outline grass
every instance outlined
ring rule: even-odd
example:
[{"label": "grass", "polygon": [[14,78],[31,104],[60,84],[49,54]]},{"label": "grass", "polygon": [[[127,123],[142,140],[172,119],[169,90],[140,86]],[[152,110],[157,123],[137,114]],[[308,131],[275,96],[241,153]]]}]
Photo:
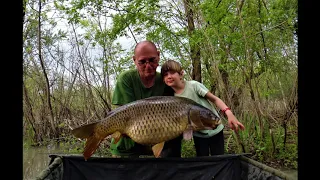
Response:
[{"label": "grass", "polygon": [[196,152],[194,147],[194,143],[193,140],[188,140],[190,141],[183,140],[182,143],[181,157],[185,158],[188,157],[194,157],[196,156]]},{"label": "grass", "polygon": [[[280,123],[277,123],[270,127],[268,122],[266,119],[262,119],[264,129],[263,130],[258,126],[257,117],[248,115],[241,116],[241,121],[244,125],[246,127],[245,130],[239,132],[239,140],[243,143],[244,147],[246,153],[252,153],[252,158],[260,162],[271,164],[275,164],[275,166],[279,166],[288,168],[293,169],[297,169],[297,142],[298,136],[294,135],[287,134],[287,141],[284,146],[284,130]],[[228,153],[242,153],[239,147],[239,142],[237,142],[236,134],[233,132],[227,140],[226,144],[226,148]],[[295,128],[289,124],[288,125],[292,132],[294,132]],[[264,134],[261,133],[264,132]]]}]

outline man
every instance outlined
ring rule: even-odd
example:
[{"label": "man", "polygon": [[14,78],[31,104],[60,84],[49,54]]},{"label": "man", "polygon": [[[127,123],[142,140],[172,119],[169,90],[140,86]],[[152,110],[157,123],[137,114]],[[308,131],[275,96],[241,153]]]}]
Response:
[{"label": "man", "polygon": [[[157,67],[159,66],[160,54],[156,47],[154,43],[150,41],[142,41],[135,46],[133,60],[135,64],[136,68],[131,70],[126,71],[119,76],[117,80],[112,100],[112,104],[121,106],[136,100],[147,98],[153,96],[170,95],[174,95],[173,91],[170,87],[166,86],[162,79],[161,74],[156,71]],[[117,144],[113,143],[114,139],[112,139],[110,147],[113,157],[139,157],[139,155],[153,155],[150,147],[146,146],[136,143],[128,137],[124,135]],[[181,157],[181,144],[182,136],[179,137],[170,141],[166,142],[161,153],[160,157]]]}]

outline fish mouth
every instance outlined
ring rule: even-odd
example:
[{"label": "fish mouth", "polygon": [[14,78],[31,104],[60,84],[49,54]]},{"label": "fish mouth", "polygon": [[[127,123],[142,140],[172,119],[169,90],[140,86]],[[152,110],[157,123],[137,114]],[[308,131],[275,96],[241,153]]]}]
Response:
[{"label": "fish mouth", "polygon": [[214,127],[202,126],[198,127],[200,126],[197,126],[193,129],[200,130],[211,130],[216,129]]},{"label": "fish mouth", "polygon": [[208,124],[201,121],[200,122],[196,122],[195,124],[195,122],[191,122],[192,126],[193,126],[194,130],[211,130],[215,129],[215,125],[213,124],[216,124],[211,122]]},{"label": "fish mouth", "polygon": [[201,122],[202,124],[201,128],[207,130],[212,130],[216,129],[219,124],[221,124],[221,120],[219,120],[213,119],[215,120],[203,121]]}]

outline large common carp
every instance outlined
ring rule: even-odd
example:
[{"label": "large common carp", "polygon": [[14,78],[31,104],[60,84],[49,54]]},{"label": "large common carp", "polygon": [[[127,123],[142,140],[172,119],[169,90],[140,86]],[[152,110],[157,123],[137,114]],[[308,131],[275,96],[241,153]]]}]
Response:
[{"label": "large common carp", "polygon": [[183,133],[184,139],[191,139],[193,131],[208,129],[214,129],[222,122],[212,111],[189,99],[181,97],[169,96],[154,96],[149,98],[141,99],[119,107],[109,112],[107,117],[97,122],[82,126],[72,130],[72,134],[77,137],[83,139],[87,139],[86,142],[83,154],[85,159],[88,159],[93,154],[100,144],[109,134],[115,139],[114,143],[117,143],[120,139],[122,135],[126,135],[136,142],[145,145],[152,145],[152,149],[155,157],[159,157],[165,142],[177,137]]}]

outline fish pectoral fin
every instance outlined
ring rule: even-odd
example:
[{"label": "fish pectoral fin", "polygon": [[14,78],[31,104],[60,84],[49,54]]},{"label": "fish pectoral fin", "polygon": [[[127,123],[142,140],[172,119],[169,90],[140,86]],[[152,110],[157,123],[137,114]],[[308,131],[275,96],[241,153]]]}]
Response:
[{"label": "fish pectoral fin", "polygon": [[193,131],[192,127],[188,127],[183,133],[183,138],[186,140],[191,140],[193,135]]},{"label": "fish pectoral fin", "polygon": [[200,119],[200,113],[199,111],[191,110],[189,114],[189,119],[190,117],[191,123],[192,125],[199,128],[203,128],[204,126]]},{"label": "fish pectoral fin", "polygon": [[118,142],[120,139],[122,135],[119,131],[114,132],[111,136],[113,137],[111,138],[115,138],[114,139],[113,143],[115,144],[118,143]]},{"label": "fish pectoral fin", "polygon": [[155,157],[157,158],[161,156],[160,155],[164,146],[164,143],[166,142],[163,142],[159,143],[153,146],[152,149],[153,152]]}]

